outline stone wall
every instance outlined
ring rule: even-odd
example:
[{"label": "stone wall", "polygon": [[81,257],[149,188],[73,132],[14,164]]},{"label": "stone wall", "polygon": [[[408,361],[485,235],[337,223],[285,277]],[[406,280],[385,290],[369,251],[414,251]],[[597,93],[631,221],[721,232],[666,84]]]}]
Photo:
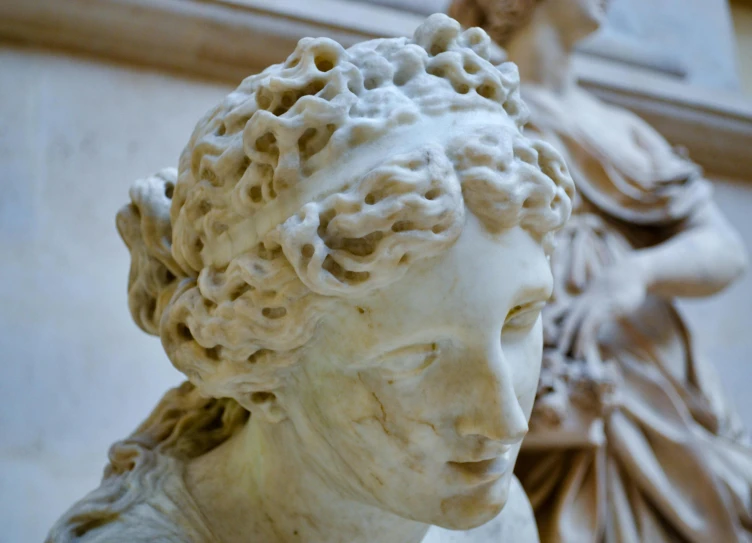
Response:
[{"label": "stone wall", "polygon": [[2,47],[0,51],[0,250],[0,362],[2,366],[0,424],[0,542],[41,542],[52,522],[68,505],[98,484],[109,444],[131,432],[167,388],[181,381],[162,351],[159,340],[142,333],[129,318],[126,295],[129,256],[115,229],[115,213],[128,199],[128,188],[134,179],[168,165],[174,165],[198,118],[230,90],[224,86],[132,68],[25,49]]},{"label": "stone wall", "polygon": [[[591,55],[662,73],[701,87],[736,91],[739,87],[733,30],[728,0],[609,0],[607,23],[599,34],[581,44],[580,50]],[[426,14],[445,11],[452,0],[347,0],[353,2],[377,4],[413,13]],[[742,5],[746,0],[737,0]]]}]

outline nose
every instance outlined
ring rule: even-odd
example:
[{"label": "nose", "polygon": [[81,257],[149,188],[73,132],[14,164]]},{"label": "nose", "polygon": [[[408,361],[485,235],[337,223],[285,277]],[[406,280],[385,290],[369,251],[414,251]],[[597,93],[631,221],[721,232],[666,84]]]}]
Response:
[{"label": "nose", "polygon": [[505,358],[498,338],[495,344],[488,347],[482,352],[477,353],[471,372],[472,377],[468,380],[471,390],[464,396],[466,403],[464,412],[456,421],[456,429],[458,434],[464,437],[474,435],[481,436],[499,443],[514,444],[521,440],[528,431],[527,419],[515,392],[512,369]]}]

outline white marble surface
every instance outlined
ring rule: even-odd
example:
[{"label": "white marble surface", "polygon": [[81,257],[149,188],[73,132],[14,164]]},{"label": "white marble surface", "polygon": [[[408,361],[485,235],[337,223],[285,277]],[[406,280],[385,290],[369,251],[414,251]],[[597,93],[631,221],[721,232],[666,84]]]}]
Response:
[{"label": "white marble surface", "polygon": [[[749,391],[749,385],[752,379],[752,335],[749,330],[752,319],[752,270],[748,269],[744,276],[724,291],[711,298],[678,300],[678,305],[689,321],[700,353],[712,361],[729,396],[731,405],[735,406],[747,428],[752,430],[752,395]],[[752,180],[742,181],[725,179],[714,179],[714,192],[717,204],[730,222],[740,233],[749,255],[752,255]]]},{"label": "white marble surface", "polygon": [[[198,116],[229,91],[228,87],[115,65],[6,46],[0,50],[0,220],[0,249],[4,257],[0,264],[0,366],[4,371],[0,386],[5,405],[0,415],[0,542],[41,541],[52,523],[73,500],[98,484],[108,445],[132,430],[166,388],[181,380],[169,365],[158,341],[137,330],[126,310],[127,253],[115,230],[113,216],[126,199],[127,189],[133,179],[175,160]],[[713,299],[682,303],[703,351],[712,357],[724,383],[748,426],[752,426],[752,398],[747,389],[752,376],[752,336],[748,333],[752,303],[752,273]],[[717,182],[716,200],[752,250],[752,185],[748,182]]]},{"label": "white marble surface", "polygon": [[[346,49],[326,38],[302,40],[287,61],[246,80],[197,123],[178,166],[135,181],[129,192],[131,202],[117,213],[117,228],[132,255],[128,301],[133,318],[145,331],[158,336],[173,365],[190,378],[195,396],[164,399],[129,446],[112,446],[112,473],[95,494],[66,512],[50,533],[50,541],[68,541],[71,537],[104,542],[145,540],[248,542],[367,543],[422,542],[431,525],[450,530],[470,530],[492,522],[518,543],[538,542],[535,518],[523,491],[509,496],[514,467],[536,398],[543,347],[543,310],[554,286],[549,253],[552,237],[569,219],[575,188],[563,158],[549,145],[521,134],[524,117],[516,66],[488,63],[490,38],[478,28],[465,30],[444,14],[427,17],[407,43],[402,38],[368,41]],[[226,410],[212,418],[206,413],[224,402]],[[250,410],[250,419],[226,415]],[[475,533],[469,540],[482,543],[487,539]]]}]

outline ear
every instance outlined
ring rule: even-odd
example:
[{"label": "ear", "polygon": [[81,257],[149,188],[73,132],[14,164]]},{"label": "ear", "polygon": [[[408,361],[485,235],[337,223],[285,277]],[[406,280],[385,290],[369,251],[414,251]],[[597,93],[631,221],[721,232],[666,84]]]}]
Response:
[{"label": "ear", "polygon": [[286,419],[287,415],[278,398],[274,393],[267,391],[257,391],[244,396],[239,403],[248,410],[250,411],[253,417],[259,417],[272,424],[280,422]]}]

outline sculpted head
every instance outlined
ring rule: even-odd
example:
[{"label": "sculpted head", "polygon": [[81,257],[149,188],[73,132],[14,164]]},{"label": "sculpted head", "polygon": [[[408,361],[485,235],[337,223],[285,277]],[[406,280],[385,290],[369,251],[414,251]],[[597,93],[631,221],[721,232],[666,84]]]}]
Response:
[{"label": "sculpted head", "polygon": [[448,10],[449,15],[461,23],[463,27],[481,27],[486,31],[494,42],[505,48],[517,33],[533,22],[536,12],[545,13],[547,21],[555,26],[563,38],[567,40],[567,45],[572,45],[598,30],[605,20],[605,15],[609,0],[454,0]]},{"label": "sculpted head", "polygon": [[200,121],[181,158],[179,167],[134,184],[130,204],[119,213],[118,226],[133,255],[129,290],[130,308],[138,325],[160,338],[171,361],[204,395],[237,400],[260,424],[291,424],[310,463],[347,495],[406,517],[451,528],[473,527],[493,518],[504,504],[513,466],[535,397],[542,350],[540,309],[551,293],[552,281],[547,255],[552,234],[570,215],[573,185],[562,159],[550,146],[521,135],[526,110],[519,99],[517,69],[509,63],[496,68],[488,60],[489,37],[477,27],[462,32],[457,22],[441,15],[429,18],[410,39],[373,40],[345,49],[327,38],[302,40],[288,60],[248,79]]}]

